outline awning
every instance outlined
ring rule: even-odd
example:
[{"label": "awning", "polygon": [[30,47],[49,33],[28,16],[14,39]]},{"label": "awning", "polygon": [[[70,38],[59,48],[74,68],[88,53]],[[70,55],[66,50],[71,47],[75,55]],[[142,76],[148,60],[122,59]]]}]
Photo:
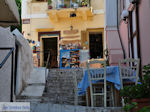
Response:
[{"label": "awning", "polygon": [[15,0],[0,0],[0,26],[2,26],[6,27],[12,25],[18,25],[20,21],[19,15],[18,8],[16,4]]}]

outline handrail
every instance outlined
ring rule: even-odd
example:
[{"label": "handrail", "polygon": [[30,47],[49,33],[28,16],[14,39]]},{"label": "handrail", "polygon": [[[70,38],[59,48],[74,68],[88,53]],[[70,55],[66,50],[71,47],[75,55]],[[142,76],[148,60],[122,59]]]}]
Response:
[{"label": "handrail", "polygon": [[5,50],[10,49],[9,53],[7,55],[4,59],[0,64],[0,70],[6,62],[7,60],[13,52],[14,50],[14,48],[0,48],[0,49]]},{"label": "handrail", "polygon": [[11,90],[10,95],[10,102],[13,102],[13,87],[14,79],[13,81],[14,78],[13,73],[14,75],[13,67],[14,69],[13,64],[14,66],[13,58],[13,54],[14,48],[0,48],[0,50],[11,50],[9,52],[0,65],[0,70],[6,62],[10,56],[11,54],[12,56],[12,61],[11,59],[12,63],[11,66],[12,64],[11,71],[11,79],[10,92]]}]

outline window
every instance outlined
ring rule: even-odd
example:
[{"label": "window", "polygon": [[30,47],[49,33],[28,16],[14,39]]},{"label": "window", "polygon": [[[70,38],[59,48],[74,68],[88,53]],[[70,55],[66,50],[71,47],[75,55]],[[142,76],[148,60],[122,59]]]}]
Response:
[{"label": "window", "polygon": [[93,33],[95,32],[89,34],[89,42],[90,52],[90,56],[91,60],[93,57],[94,59],[99,58],[103,58],[103,34],[101,33]]}]

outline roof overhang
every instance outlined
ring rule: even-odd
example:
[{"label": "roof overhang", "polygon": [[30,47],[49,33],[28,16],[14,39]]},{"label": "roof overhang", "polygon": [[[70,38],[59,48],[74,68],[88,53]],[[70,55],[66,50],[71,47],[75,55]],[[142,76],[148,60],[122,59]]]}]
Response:
[{"label": "roof overhang", "polygon": [[88,7],[79,7],[81,8],[73,9],[75,8],[70,8],[56,9],[52,9],[48,10],[48,14],[51,21],[55,22],[60,21],[67,18],[71,18],[70,15],[71,13],[75,13],[76,15],[76,17],[71,17],[74,18],[80,18],[85,21],[85,20],[89,20],[92,16],[93,18],[92,8]]},{"label": "roof overhang", "polygon": [[0,26],[6,27],[12,25],[19,25],[20,20],[19,15],[18,8],[16,4],[15,0],[0,0]]}]

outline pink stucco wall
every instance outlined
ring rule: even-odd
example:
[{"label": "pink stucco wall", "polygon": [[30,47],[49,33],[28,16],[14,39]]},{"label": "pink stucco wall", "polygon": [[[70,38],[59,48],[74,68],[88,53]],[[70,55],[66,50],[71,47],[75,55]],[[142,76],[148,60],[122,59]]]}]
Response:
[{"label": "pink stucco wall", "polygon": [[[139,5],[139,26],[140,42],[141,52],[141,56],[142,66],[148,64],[150,64],[150,0],[142,0]],[[126,24],[122,21],[120,24],[120,31],[123,44],[123,45],[125,49],[126,54],[127,58],[129,56],[128,41],[128,29],[127,24]],[[130,6],[132,6],[131,4]]]},{"label": "pink stucco wall", "polygon": [[125,52],[126,58],[130,57],[129,56],[129,50],[128,37],[128,25],[123,22],[125,21],[121,21],[120,26],[120,32],[121,38]]},{"label": "pink stucco wall", "polygon": [[142,0],[139,6],[139,24],[140,30],[139,34],[140,32],[141,51],[142,61],[142,65],[150,64],[150,0]]},{"label": "pink stucco wall", "polygon": [[119,38],[117,30],[107,30],[106,28],[106,33],[107,45],[109,52],[109,61],[110,65],[118,65],[119,60],[122,59],[123,59],[123,54]]}]

